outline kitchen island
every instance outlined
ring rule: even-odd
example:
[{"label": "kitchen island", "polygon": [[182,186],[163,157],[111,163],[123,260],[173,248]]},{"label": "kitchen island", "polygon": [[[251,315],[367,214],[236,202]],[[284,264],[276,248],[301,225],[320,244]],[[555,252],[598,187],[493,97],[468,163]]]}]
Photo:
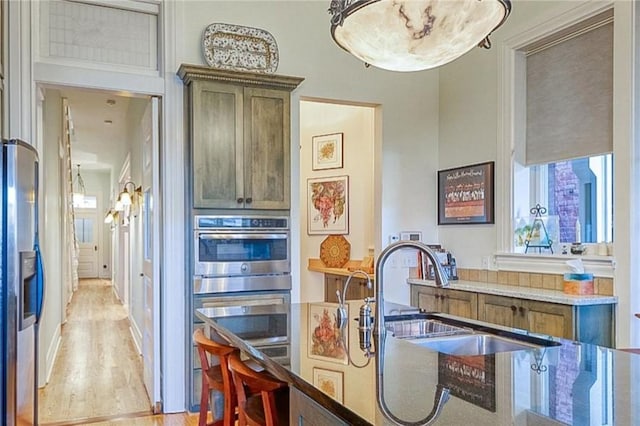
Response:
[{"label": "kitchen island", "polygon": [[[437,352],[393,336],[389,332],[379,346],[371,349],[376,354],[368,358],[362,350],[356,320],[361,301],[349,302],[349,313],[346,327],[340,329],[334,321],[337,304],[325,303],[290,304],[290,365],[278,364],[215,321],[208,309],[199,309],[196,315],[204,321],[208,328],[258,361],[275,376],[291,385],[291,423],[320,425],[351,424],[409,424],[431,416],[434,424],[457,425],[471,422],[475,425],[639,424],[640,420],[640,356],[625,352],[556,338],[557,346],[479,356],[455,356]],[[444,400],[436,417],[432,413],[437,398],[446,387],[450,397]],[[382,400],[387,409],[381,410],[376,398],[376,377],[381,377]],[[510,330],[491,326],[500,332]],[[464,320],[480,326],[478,321]]]}]

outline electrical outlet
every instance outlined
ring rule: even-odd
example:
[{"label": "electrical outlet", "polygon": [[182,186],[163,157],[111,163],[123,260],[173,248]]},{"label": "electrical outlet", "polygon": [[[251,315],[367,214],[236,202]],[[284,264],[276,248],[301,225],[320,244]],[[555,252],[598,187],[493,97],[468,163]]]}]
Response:
[{"label": "electrical outlet", "polygon": [[483,256],[481,260],[482,262],[482,269],[484,270],[488,270],[490,267],[490,257],[488,256]]},{"label": "electrical outlet", "polygon": [[406,267],[413,268],[417,267],[417,256],[415,252],[410,252],[405,255],[405,257],[404,262]]}]

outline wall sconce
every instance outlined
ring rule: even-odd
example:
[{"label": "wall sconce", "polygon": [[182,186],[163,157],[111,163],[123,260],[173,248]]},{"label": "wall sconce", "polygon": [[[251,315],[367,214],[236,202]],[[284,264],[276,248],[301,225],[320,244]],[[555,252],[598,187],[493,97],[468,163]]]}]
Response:
[{"label": "wall sconce", "polygon": [[113,223],[114,221],[114,217],[116,213],[113,209],[110,209],[104,219],[104,223],[109,224]]},{"label": "wall sconce", "polygon": [[[131,206],[134,202],[134,198],[139,197],[142,192],[142,187],[140,186],[136,188],[135,182],[129,181],[124,184],[123,191],[119,195],[118,199],[122,204],[124,206]],[[132,186],[132,190],[130,193],[127,187]]]}]

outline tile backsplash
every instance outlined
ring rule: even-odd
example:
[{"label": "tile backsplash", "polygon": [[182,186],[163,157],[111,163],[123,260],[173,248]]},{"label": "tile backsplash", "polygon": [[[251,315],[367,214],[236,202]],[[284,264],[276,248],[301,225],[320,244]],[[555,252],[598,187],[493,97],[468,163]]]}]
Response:
[{"label": "tile backsplash", "polygon": [[[550,274],[507,271],[498,271],[458,268],[458,276],[460,280],[481,282],[502,284],[516,286],[563,291],[563,274]],[[594,291],[596,295],[613,296],[613,279],[594,277]]]}]

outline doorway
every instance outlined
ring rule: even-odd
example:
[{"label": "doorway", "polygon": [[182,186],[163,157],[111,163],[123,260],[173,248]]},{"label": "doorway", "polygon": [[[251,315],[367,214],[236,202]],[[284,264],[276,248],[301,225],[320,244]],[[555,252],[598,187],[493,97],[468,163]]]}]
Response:
[{"label": "doorway", "polygon": [[[375,191],[376,105],[352,104],[341,101],[302,99],[300,103],[300,188],[299,195],[300,237],[299,264],[306,264],[309,259],[319,259],[319,248],[324,239],[333,232],[324,228],[320,213],[314,206],[311,196],[313,182],[347,182],[342,200],[346,206],[339,213],[329,212],[333,220],[344,220],[347,228],[340,231],[350,245],[350,259],[361,259],[372,254],[375,243]],[[325,287],[322,274],[300,268],[300,301],[326,300]],[[324,145],[332,148],[323,154]]]},{"label": "doorway", "polygon": [[[148,96],[122,95],[118,93],[91,89],[42,86],[42,147],[41,162],[44,172],[62,176],[62,182],[44,181],[44,192],[51,195],[51,202],[45,202],[48,224],[42,229],[51,253],[56,245],[62,252],[62,264],[70,263],[81,283],[75,288],[71,287],[71,297],[63,297],[70,287],[62,267],[50,261],[47,273],[47,305],[69,315],[44,316],[40,329],[39,416],[40,424],[61,423],[142,413],[148,414],[160,399],[159,387],[153,388],[154,378],[159,378],[158,351],[149,350],[144,341],[159,341],[159,335],[154,335],[159,318],[151,316],[151,337],[145,331],[145,310],[153,312],[157,298],[144,299],[143,284],[155,290],[159,287],[159,279],[144,280],[141,229],[148,227],[141,212],[147,208],[142,192],[154,194],[158,187],[152,184],[159,159],[159,109],[155,109],[156,117],[146,112],[150,104],[158,105],[159,99]],[[67,212],[62,208],[71,198],[77,163],[83,178],[85,198],[95,197],[95,209],[79,206]],[[55,408],[62,394],[71,396],[64,411]],[[85,372],[97,368],[94,374],[71,373],[72,366],[82,366]],[[115,206],[124,196],[124,191],[128,193],[131,202],[123,206]],[[152,269],[160,259],[155,256],[147,259]],[[105,369],[115,374],[105,376],[100,374]],[[112,342],[106,348],[99,345],[104,341]],[[145,142],[145,136],[150,134],[152,142]],[[115,219],[107,223],[108,212]],[[54,198],[63,200],[56,206]],[[124,386],[127,390],[126,396],[121,392]],[[53,335],[50,340],[41,336]],[[57,120],[62,115],[63,125]],[[73,164],[73,173],[67,170]],[[96,360],[96,351],[102,356]]]}]

